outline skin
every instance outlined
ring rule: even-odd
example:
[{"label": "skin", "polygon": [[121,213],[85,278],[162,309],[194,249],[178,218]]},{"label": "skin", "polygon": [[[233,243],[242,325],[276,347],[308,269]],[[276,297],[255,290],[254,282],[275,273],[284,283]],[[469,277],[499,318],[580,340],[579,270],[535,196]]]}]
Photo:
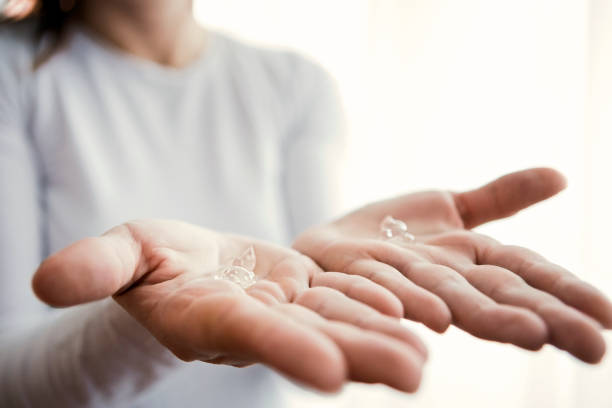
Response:
[{"label": "skin", "polygon": [[3,17],[15,19],[20,19],[26,16],[31,13],[35,5],[35,0],[29,1],[9,0],[0,11],[0,17]]},{"label": "skin", "polygon": [[[403,307],[388,290],[362,277],[338,273],[325,273],[308,258],[296,251],[243,237],[220,234],[178,221],[147,220],[133,222],[116,227],[100,237],[84,239],[46,259],[37,270],[33,280],[33,289],[42,300],[53,306],[69,306],[111,296],[180,359],[187,361],[198,360],[211,363],[243,366],[257,362],[265,364],[298,381],[324,391],[336,391],[347,381],[383,383],[400,390],[411,392],[417,390],[427,352],[422,342],[399,322]],[[255,271],[259,281],[246,290],[229,281],[215,280],[204,275],[240,255],[249,245],[253,245],[257,260]]]},{"label": "skin", "polygon": [[[591,364],[600,360],[606,348],[599,330],[612,326],[612,304],[596,289],[527,249],[499,244],[495,240],[473,232],[468,228],[508,215],[559,192],[566,184],[561,175],[552,169],[533,169],[504,176],[477,190],[462,193],[422,192],[372,204],[331,223],[310,229],[297,239],[294,246],[305,254],[240,236],[221,234],[177,221],[146,220],[128,223],[115,228],[100,237],[82,240],[44,260],[32,280],[35,294],[52,306],[69,306],[111,296],[180,359],[241,366],[261,362],[298,381],[324,391],[335,391],[346,381],[379,382],[407,392],[418,389],[427,352],[420,340],[398,322],[399,315],[424,323],[436,331],[444,331],[451,322],[478,337],[515,344],[534,351],[548,342]],[[241,254],[250,245],[255,246],[257,283],[245,290],[230,282],[211,279],[203,275]],[[405,221],[418,242],[398,244],[379,239],[379,221],[388,214]]]},{"label": "skin", "polygon": [[149,60],[168,67],[179,68],[185,67],[198,58],[206,51],[206,32],[196,21],[192,12],[193,6],[191,0],[79,0],[79,22],[108,42],[127,53],[143,59]]},{"label": "skin", "polygon": [[[411,194],[369,205],[331,223],[313,228],[302,234],[294,244],[294,248],[313,259],[322,268],[365,277],[389,289],[402,301],[406,318],[421,322],[436,331],[443,332],[451,323],[480,338],[509,343],[535,351],[548,342],[586,362],[593,363],[600,361],[605,352],[605,343],[600,329],[612,327],[612,304],[602,293],[566,270],[528,249],[504,245],[470,229],[487,222],[512,215],[521,209],[554,195],[566,186],[562,175],[551,169],[531,169],[504,176],[479,189],[463,193],[436,191]],[[379,224],[387,214],[406,222],[409,231],[416,236],[416,243],[399,244],[380,240]]]}]

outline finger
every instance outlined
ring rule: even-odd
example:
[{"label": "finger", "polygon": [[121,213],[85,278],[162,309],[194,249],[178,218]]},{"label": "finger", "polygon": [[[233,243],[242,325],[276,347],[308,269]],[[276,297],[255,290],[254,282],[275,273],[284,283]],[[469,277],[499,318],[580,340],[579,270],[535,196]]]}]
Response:
[{"label": "finger", "polygon": [[549,330],[550,343],[569,352],[584,361],[591,363],[595,363],[601,360],[605,352],[605,342],[599,331],[598,325],[590,318],[570,307],[548,293],[535,289],[528,285],[520,277],[508,270],[500,267],[484,265],[470,268],[460,271],[472,285],[485,294],[498,302],[528,308],[540,316],[548,326]]},{"label": "finger", "polygon": [[555,195],[566,187],[566,180],[558,171],[548,168],[534,168],[513,173],[503,176],[478,189],[466,192],[453,194],[454,201],[463,221],[465,228],[469,229],[490,221],[510,216],[531,205]]},{"label": "finger", "polygon": [[451,321],[451,314],[446,304],[437,296],[412,282],[390,265],[370,259],[361,259],[353,262],[342,270],[346,273],[362,276],[388,289],[402,302],[406,319],[421,322],[433,330],[440,332],[445,332]]},{"label": "finger", "polygon": [[[403,317],[402,306],[395,296],[380,286],[360,276],[329,272],[316,275],[313,279],[312,284],[313,288],[308,289],[297,297],[294,302],[305,306],[329,319],[345,321],[354,325],[386,333],[413,344],[425,357],[427,353],[425,346],[418,338],[396,320],[391,319],[366,305],[371,304],[379,305],[383,302],[389,302],[388,297],[396,311],[391,309],[396,317]],[[263,279],[247,289],[247,293],[268,305],[275,305],[288,302],[279,284]],[[378,305],[380,309],[385,308]]]},{"label": "finger", "polygon": [[309,282],[312,276],[320,271],[316,264],[309,258],[300,254],[299,256],[291,256],[287,257],[275,264],[271,270],[265,275],[266,280],[272,281],[278,284],[284,294],[285,301],[291,302],[297,296],[309,287]]},{"label": "finger", "polygon": [[278,305],[286,314],[301,322],[312,326],[332,339],[342,351],[347,362],[349,376],[352,380],[370,383],[383,383],[402,391],[413,392],[418,388],[422,374],[423,359],[413,348],[391,337],[378,333],[356,328],[345,323],[328,321],[310,310],[294,304]]},{"label": "finger", "polygon": [[404,313],[402,304],[394,294],[384,287],[370,280],[358,275],[353,275],[337,272],[316,273],[311,281],[311,287],[329,287],[343,293],[348,297],[368,305],[381,312],[390,316],[399,317],[403,317]]},{"label": "finger", "polygon": [[421,340],[409,330],[405,327],[401,325],[400,320],[389,317],[382,314],[376,310],[360,302],[352,299],[333,289],[321,287],[310,289],[301,294],[294,302],[303,306],[330,320],[340,321],[375,332],[384,333],[408,344],[420,353],[425,360],[427,357],[427,349]]},{"label": "finger", "polygon": [[548,261],[538,254],[528,249],[515,246],[492,245],[478,252],[478,263],[496,265],[514,272],[526,281],[529,285],[553,295],[569,305],[574,307],[595,319],[607,328],[612,328],[612,302],[600,291],[591,285],[581,280],[565,269]]},{"label": "finger", "polygon": [[123,225],[111,230],[107,233],[100,237],[83,239],[49,257],[40,265],[33,278],[33,290],[40,299],[53,306],[69,306],[95,300],[101,299],[114,294],[127,285],[142,276],[146,271],[146,267],[141,260],[141,248],[139,243],[135,240],[127,227]]},{"label": "finger", "polygon": [[246,289],[246,293],[267,305],[272,306],[281,303],[287,303],[288,301],[285,293],[282,288],[278,283],[266,279],[255,282],[253,285]]},{"label": "finger", "polygon": [[402,250],[398,248],[387,252],[388,259],[379,259],[388,263],[399,269],[405,276],[416,284],[440,297],[448,306],[452,313],[454,324],[477,337],[503,342],[508,342],[529,349],[538,349],[546,342],[548,334],[545,323],[536,315],[530,311],[512,306],[500,305],[470,285],[464,277],[456,271],[446,266],[422,262],[407,261]]},{"label": "finger", "polygon": [[[154,318],[158,323],[149,328],[154,335],[180,358],[184,360],[194,360],[213,361],[221,356],[239,361],[257,361],[265,364],[296,380],[324,391],[334,391],[340,388],[347,377],[347,369],[342,352],[328,337],[308,326],[297,322],[276,310],[271,308],[243,293],[213,293],[193,299],[186,309],[185,300],[178,297],[169,298],[168,303],[159,306],[153,316],[149,316],[147,322]],[[211,285],[227,285],[228,282],[212,281]],[[130,299],[130,294],[119,300]],[[125,308],[130,309],[129,304],[124,304]]]}]

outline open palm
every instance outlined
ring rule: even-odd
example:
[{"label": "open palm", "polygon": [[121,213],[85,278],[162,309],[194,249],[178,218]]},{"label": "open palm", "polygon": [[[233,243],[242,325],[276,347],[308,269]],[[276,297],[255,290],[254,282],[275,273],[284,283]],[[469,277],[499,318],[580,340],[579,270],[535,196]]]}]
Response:
[{"label": "open palm", "polygon": [[[422,322],[434,330],[444,331],[451,322],[469,333],[482,338],[515,344],[528,349],[539,349],[544,343],[550,343],[588,362],[599,362],[605,351],[605,343],[600,333],[601,325],[612,328],[612,305],[603,294],[567,271],[528,249],[503,245],[488,237],[474,232],[469,229],[491,220],[508,216],[523,208],[557,193],[565,184],[563,177],[551,169],[533,169],[505,176],[477,190],[457,194],[441,191],[435,191],[412,194],[366,206],[332,223],[310,229],[296,240],[294,248],[314,259],[322,268],[366,277],[389,289],[402,301],[407,318]],[[414,242],[386,241],[380,238],[380,222],[388,215],[405,222],[409,232],[417,238]]]},{"label": "open palm", "polygon": [[[294,251],[244,237],[220,234],[181,222],[153,220],[133,222],[117,227],[100,237],[82,240],[48,258],[41,265],[34,278],[34,289],[41,299],[54,306],[67,306],[111,296],[180,359],[241,366],[257,362],[264,363],[295,379],[323,390],[335,390],[348,380],[385,383],[401,390],[414,391],[418,386],[426,352],[420,340],[400,324],[399,320],[376,310],[400,317],[403,307],[389,291],[364,278],[338,273],[324,273],[308,258]],[[213,279],[206,275],[240,254],[249,246],[253,246],[257,261],[255,269],[256,282],[245,290],[233,282]]]}]

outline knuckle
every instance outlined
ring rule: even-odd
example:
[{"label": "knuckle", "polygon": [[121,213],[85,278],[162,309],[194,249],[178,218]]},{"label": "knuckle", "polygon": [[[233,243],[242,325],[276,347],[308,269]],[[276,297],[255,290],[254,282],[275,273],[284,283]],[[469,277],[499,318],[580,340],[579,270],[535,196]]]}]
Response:
[{"label": "knuckle", "polygon": [[317,287],[308,289],[302,293],[296,298],[295,303],[303,306],[308,308],[321,315],[325,310],[327,306],[328,300],[330,295],[335,295],[335,291],[333,289],[325,287]]}]

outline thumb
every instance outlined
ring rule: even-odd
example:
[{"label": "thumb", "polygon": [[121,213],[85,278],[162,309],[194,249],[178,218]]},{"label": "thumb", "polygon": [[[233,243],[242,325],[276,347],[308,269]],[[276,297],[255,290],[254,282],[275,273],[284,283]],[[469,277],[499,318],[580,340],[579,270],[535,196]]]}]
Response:
[{"label": "thumb", "polygon": [[453,194],[454,201],[465,227],[469,229],[493,220],[508,217],[529,206],[555,195],[566,187],[566,179],[562,174],[552,168],[534,168],[505,175],[477,189],[466,192]]},{"label": "thumb", "polygon": [[101,299],[115,294],[128,286],[144,274],[146,265],[141,260],[141,246],[133,237],[127,226],[122,225],[112,229],[100,237],[83,239],[52,255],[42,262],[35,274],[32,282],[33,290],[38,297],[47,304],[60,307],[73,305]]}]

